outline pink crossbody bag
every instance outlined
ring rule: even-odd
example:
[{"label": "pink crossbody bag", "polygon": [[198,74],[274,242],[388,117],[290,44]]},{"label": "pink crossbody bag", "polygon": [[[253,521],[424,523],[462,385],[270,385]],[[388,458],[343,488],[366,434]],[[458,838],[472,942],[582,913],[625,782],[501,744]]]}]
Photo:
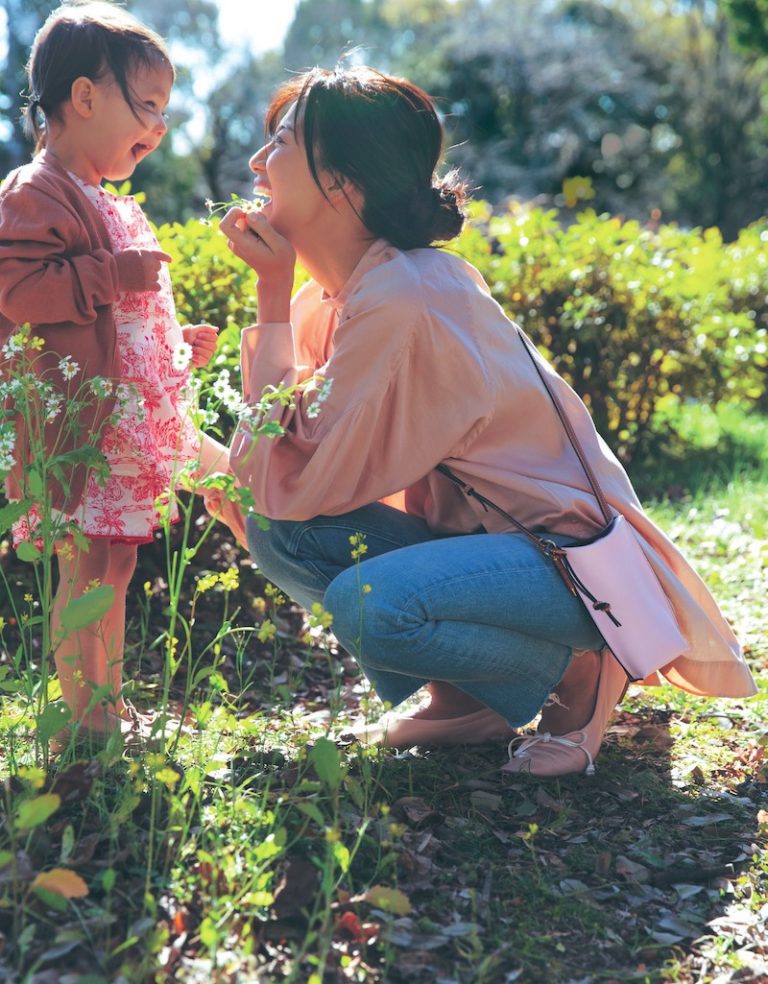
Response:
[{"label": "pink crossbody bag", "polygon": [[577,436],[556,394],[547,381],[531,350],[532,344],[519,328],[519,336],[553,404],[573,448],[583,468],[606,523],[591,539],[567,546],[559,546],[552,540],[534,533],[493,502],[470,487],[443,464],[436,466],[438,470],[471,497],[506,519],[552,561],[570,591],[582,601],[608,646],[631,680],[642,679],[675,659],[689,649],[680,631],[672,607],[627,520],[609,507],[597,478],[587,460]]}]

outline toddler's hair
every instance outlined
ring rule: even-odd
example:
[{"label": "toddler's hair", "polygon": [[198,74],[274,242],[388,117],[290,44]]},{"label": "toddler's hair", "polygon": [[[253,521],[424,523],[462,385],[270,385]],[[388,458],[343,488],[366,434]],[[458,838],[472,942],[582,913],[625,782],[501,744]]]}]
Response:
[{"label": "toddler's hair", "polygon": [[57,119],[62,105],[69,99],[73,82],[81,76],[97,82],[110,75],[114,77],[134,115],[138,116],[129,78],[136,70],[165,66],[175,78],[173,66],[163,39],[123,9],[106,0],[68,0],[51,13],[35,37],[27,66],[28,96],[24,124],[27,136],[35,140],[37,151],[45,145],[46,127],[40,122],[41,111],[46,121]]}]

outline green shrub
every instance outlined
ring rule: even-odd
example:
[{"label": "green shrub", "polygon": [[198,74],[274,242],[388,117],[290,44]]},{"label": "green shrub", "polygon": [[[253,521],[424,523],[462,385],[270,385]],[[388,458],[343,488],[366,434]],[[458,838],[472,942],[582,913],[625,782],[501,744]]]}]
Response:
[{"label": "green shrub", "polygon": [[[501,306],[520,323],[588,404],[598,429],[626,463],[651,446],[658,410],[690,399],[714,405],[726,400],[757,400],[765,390],[768,251],[765,233],[754,227],[744,231],[738,242],[725,247],[717,229],[685,231],[671,225],[652,231],[634,222],[600,216],[587,209],[566,229],[559,224],[557,211],[512,205],[506,215],[492,216],[484,204],[476,205],[471,226],[459,243],[459,250],[482,271]],[[490,243],[486,243],[480,231],[488,232]]]},{"label": "green shrub", "polygon": [[[453,249],[479,268],[505,311],[522,325],[589,406],[598,429],[627,464],[649,450],[662,429],[667,440],[674,406],[693,401],[715,406],[725,401],[758,402],[765,395],[768,333],[768,233],[765,227],[749,226],[732,244],[724,244],[718,229],[684,231],[671,224],[655,230],[586,210],[564,229],[557,212],[513,204],[506,214],[492,216],[488,204],[475,203],[468,224]],[[225,368],[237,373],[240,329],[256,320],[255,278],[246,265],[231,254],[216,224],[192,220],[158,228],[160,243],[173,257],[172,274],[180,319],[191,323],[208,321],[223,328],[215,363],[205,373],[210,377]],[[222,420],[223,432],[231,430],[232,420]],[[300,272],[297,286],[307,278]]]}]

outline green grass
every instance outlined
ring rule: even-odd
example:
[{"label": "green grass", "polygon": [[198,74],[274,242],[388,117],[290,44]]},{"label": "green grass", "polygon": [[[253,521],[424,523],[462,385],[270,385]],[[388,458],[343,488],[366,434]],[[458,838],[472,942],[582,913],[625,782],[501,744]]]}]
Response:
[{"label": "green grass", "polygon": [[[197,598],[191,664],[180,668],[169,690],[169,709],[190,703],[190,724],[159,747],[76,747],[45,763],[32,739],[35,722],[29,700],[10,686],[17,676],[39,673],[39,656],[18,667],[7,626],[1,660],[7,689],[0,717],[0,978],[13,983],[117,981],[478,982],[733,982],[768,980],[768,770],[768,646],[768,482],[762,466],[736,467],[730,458],[730,473],[677,468],[674,498],[648,507],[711,586],[746,649],[762,692],[749,700],[700,700],[673,688],[631,689],[608,735],[595,776],[543,781],[500,774],[506,750],[495,745],[396,754],[327,739],[355,714],[366,691],[351,662],[300,610],[269,593],[248,562],[218,531],[199,569],[239,568],[240,585],[228,592],[220,585]],[[161,543],[145,551],[136,581],[127,671],[137,702],[149,709],[161,693],[168,600]],[[20,600],[28,589],[28,566],[1,558],[9,588]],[[78,877],[46,891],[45,873],[62,868]],[[738,446],[748,445],[763,422],[751,422]],[[189,614],[190,594],[177,599],[180,614]]]}]

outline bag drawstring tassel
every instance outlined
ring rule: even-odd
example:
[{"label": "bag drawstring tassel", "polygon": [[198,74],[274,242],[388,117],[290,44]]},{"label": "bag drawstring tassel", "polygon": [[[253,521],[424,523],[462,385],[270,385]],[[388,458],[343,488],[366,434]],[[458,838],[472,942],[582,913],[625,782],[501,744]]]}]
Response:
[{"label": "bag drawstring tassel", "polygon": [[621,627],[621,623],[614,615],[611,610],[610,603],[605,601],[599,601],[584,584],[580,579],[568,561],[567,555],[563,551],[562,563],[580,594],[588,599],[594,610],[603,612],[611,621],[617,627]]}]

